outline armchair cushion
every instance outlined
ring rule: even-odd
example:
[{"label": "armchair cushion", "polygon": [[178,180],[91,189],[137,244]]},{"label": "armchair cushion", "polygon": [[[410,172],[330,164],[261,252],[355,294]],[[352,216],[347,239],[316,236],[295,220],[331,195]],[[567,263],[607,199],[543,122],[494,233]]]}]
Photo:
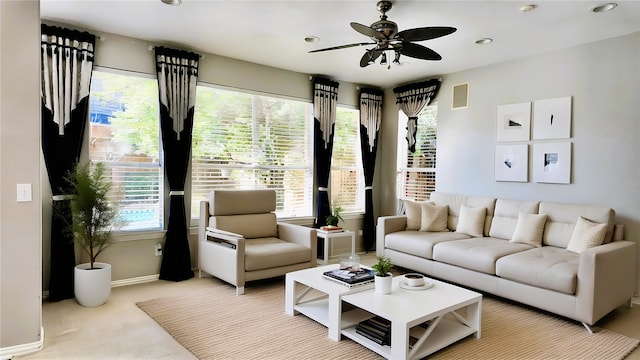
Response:
[{"label": "armchair cushion", "polygon": [[272,212],[276,210],[276,196],[275,191],[271,190],[217,190],[209,192],[209,214],[213,216],[267,213]]},{"label": "armchair cushion", "polygon": [[211,216],[209,222],[209,226],[215,228],[235,233],[240,234],[247,239],[271,237],[277,237],[277,221],[275,213],[265,213],[261,214],[232,215],[226,216]]},{"label": "armchair cushion", "polygon": [[308,262],[311,257],[311,249],[307,247],[272,237],[249,239],[245,241],[245,271],[252,271],[278,267],[301,263]]}]

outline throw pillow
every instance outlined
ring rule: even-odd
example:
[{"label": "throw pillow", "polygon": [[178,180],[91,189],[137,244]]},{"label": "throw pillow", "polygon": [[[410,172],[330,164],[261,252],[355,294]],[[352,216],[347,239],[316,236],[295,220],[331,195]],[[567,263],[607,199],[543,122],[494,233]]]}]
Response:
[{"label": "throw pillow", "polygon": [[405,208],[405,214],[407,218],[406,230],[419,230],[421,226],[422,217],[421,212],[422,214],[421,205],[425,203],[433,204],[433,202],[420,202],[408,200],[404,200]]},{"label": "throw pillow", "polygon": [[427,203],[423,203],[421,206],[421,225],[419,231],[430,231],[439,232],[447,230],[448,214],[448,206],[444,205],[440,206]]},{"label": "throw pillow", "polygon": [[580,216],[577,221],[570,240],[567,246],[567,250],[572,252],[579,253],[589,248],[601,245],[603,243],[605,234],[607,229],[607,223],[597,223]]},{"label": "throw pillow", "polygon": [[547,214],[533,214],[519,213],[515,230],[510,242],[529,244],[540,248],[542,244],[542,238],[547,217]]},{"label": "throw pillow", "polygon": [[475,208],[461,205],[460,214],[455,232],[464,233],[474,237],[484,237],[483,232],[486,214],[486,208]]}]

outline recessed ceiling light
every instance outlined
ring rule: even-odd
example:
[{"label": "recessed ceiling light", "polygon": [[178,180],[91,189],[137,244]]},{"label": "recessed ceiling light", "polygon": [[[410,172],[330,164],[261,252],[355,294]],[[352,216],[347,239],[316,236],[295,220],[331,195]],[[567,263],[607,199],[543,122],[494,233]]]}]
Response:
[{"label": "recessed ceiling light", "polygon": [[176,6],[181,4],[182,2],[182,0],[161,0],[164,4]]},{"label": "recessed ceiling light", "polygon": [[599,5],[592,8],[591,11],[595,13],[599,13],[606,12],[615,8],[616,6],[617,8],[617,3],[607,3],[605,4]]},{"label": "recessed ceiling light", "polygon": [[311,43],[316,42],[318,42],[320,40],[319,37],[315,36],[308,36],[303,39],[307,42]]},{"label": "recessed ceiling light", "polygon": [[491,38],[481,38],[483,39],[476,40],[475,43],[478,44],[482,45],[483,44],[488,44],[493,42],[493,39]]},{"label": "recessed ceiling light", "polygon": [[525,5],[521,7],[520,6],[520,11],[523,12],[528,12],[532,11],[537,8],[537,5],[533,4],[528,4],[530,5]]}]

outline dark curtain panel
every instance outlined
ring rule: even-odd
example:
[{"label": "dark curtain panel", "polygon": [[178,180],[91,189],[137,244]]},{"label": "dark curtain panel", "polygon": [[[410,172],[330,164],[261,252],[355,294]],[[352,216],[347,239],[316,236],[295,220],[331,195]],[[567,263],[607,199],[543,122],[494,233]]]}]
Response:
[{"label": "dark curtain panel", "polygon": [[160,123],[164,156],[164,164],[170,189],[170,205],[168,222],[163,255],[160,272],[160,279],[175,281],[181,281],[193,277],[187,230],[184,196],[184,187],[187,173],[192,141],[192,134],[196,88],[199,60],[199,54],[158,47],[155,49],[160,108]]},{"label": "dark curtain panel", "polygon": [[88,117],[89,94],[94,56],[95,36],[86,32],[81,32],[42,24],[41,29],[41,91],[42,103],[41,130],[43,155],[53,196],[52,207],[58,208],[65,220],[52,214],[49,301],[58,301],[74,297],[74,286],[73,281],[75,262],[73,235],[65,230],[66,224],[71,222],[70,203],[64,179],[68,171],[72,170],[79,160],[83,137]]},{"label": "dark curtain panel", "polygon": [[314,78],[314,138],[316,173],[316,178],[318,186],[317,209],[314,226],[318,227],[326,225],[326,218],[330,213],[330,205],[328,193],[334,133],[334,128],[336,117],[336,111],[339,83],[320,78]]},{"label": "dark curtain panel", "polygon": [[382,115],[383,92],[378,90],[368,89],[362,89],[360,95],[360,130],[361,150],[365,183],[365,211],[363,225],[363,244],[366,251],[371,250],[376,241],[375,234],[376,236],[373,208],[373,183],[379,131]]},{"label": "dark curtain panel", "polygon": [[415,150],[417,127],[417,117],[421,110],[435,98],[440,87],[441,83],[438,79],[434,79],[424,82],[416,83],[394,88],[394,92],[396,95],[397,103],[408,118],[407,127],[407,134],[406,138],[409,151],[413,153]]}]

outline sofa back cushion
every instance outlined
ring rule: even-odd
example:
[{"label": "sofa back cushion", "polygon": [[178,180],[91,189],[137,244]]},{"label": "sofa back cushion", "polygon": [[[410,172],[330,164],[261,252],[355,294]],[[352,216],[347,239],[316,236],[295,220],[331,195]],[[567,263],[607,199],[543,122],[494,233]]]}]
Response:
[{"label": "sofa back cushion", "polygon": [[513,238],[513,235],[517,225],[518,218],[520,213],[527,214],[537,214],[539,207],[539,201],[526,201],[503,199],[497,199],[494,213],[489,234],[492,237],[509,240]]},{"label": "sofa back cushion", "polygon": [[432,192],[429,199],[437,205],[448,205],[448,228],[454,232],[457,228],[457,224],[459,219],[461,206],[463,205],[474,208],[486,208],[486,215],[483,233],[485,236],[489,236],[489,231],[494,213],[496,200],[495,198],[491,198],[458,194],[438,192]]},{"label": "sofa back cushion", "polygon": [[548,202],[540,202],[539,213],[547,215],[547,221],[545,227],[543,238],[543,245],[549,245],[564,248],[566,248],[572,236],[577,220],[581,216],[593,222],[608,224],[604,239],[604,243],[612,241],[614,227],[615,211],[610,208],[585,205]]}]

